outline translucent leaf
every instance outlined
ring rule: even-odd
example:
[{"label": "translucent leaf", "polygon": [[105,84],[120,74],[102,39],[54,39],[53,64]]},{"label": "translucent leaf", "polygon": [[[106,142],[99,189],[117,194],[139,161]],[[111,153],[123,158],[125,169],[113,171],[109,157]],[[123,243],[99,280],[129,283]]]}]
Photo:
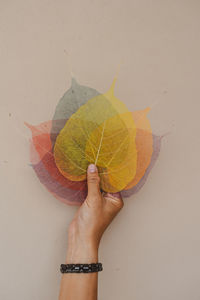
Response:
[{"label": "translucent leaf", "polygon": [[[40,161],[36,164],[34,164],[36,152],[36,150],[31,140],[30,148],[32,167],[38,177],[40,181],[53,196],[62,202],[66,204],[73,205],[79,205],[85,200],[87,193],[87,186],[86,182],[74,182],[74,184],[81,183],[81,184],[83,188],[77,190],[73,189],[74,185],[69,186],[69,181],[67,185],[64,185],[64,182],[61,184],[60,180],[57,180],[60,178],[55,179],[55,175],[54,172],[49,171],[45,166],[42,159],[41,161]],[[63,177],[66,181],[67,179]],[[62,176],[61,173],[60,176]]]},{"label": "translucent leaf", "polygon": [[[32,135],[31,145],[30,150],[30,156],[32,165],[38,176],[40,170],[42,174],[49,174],[54,179],[62,186],[74,190],[86,190],[86,181],[72,181],[62,175],[56,166],[52,149],[52,144],[51,140],[52,132],[50,135],[50,132],[52,121],[48,121],[35,126],[25,123],[27,127],[31,129]],[[57,132],[53,133],[57,136]],[[44,167],[45,171],[42,170]]]},{"label": "translucent leaf", "polygon": [[77,112],[72,115],[63,128],[57,138],[54,149],[54,155],[56,164],[61,173],[67,178],[74,181],[79,181],[86,178],[86,171],[89,163],[93,163],[97,165],[101,179],[101,187],[104,191],[111,192],[116,192],[121,190],[135,177],[137,162],[137,154],[135,141],[136,129],[132,115],[123,103],[114,96],[114,81],[109,91],[103,95],[99,95],[91,99],[77,110]]},{"label": "translucent leaf", "polygon": [[[71,85],[71,86],[64,94],[57,105],[55,111],[52,122],[52,127],[51,132],[54,133],[55,131],[58,132],[63,128],[66,122],[70,117],[70,116],[78,110],[78,108],[84,104],[90,99],[100,94],[98,91],[90,87],[86,86],[80,85],[75,78],[72,78]],[[51,137],[54,145],[54,135],[53,133]]]},{"label": "translucent leaf", "polygon": [[149,112],[150,108],[146,108],[145,110],[138,111],[134,111],[132,114],[136,127],[136,147],[138,156],[137,157],[137,165],[136,174],[132,181],[125,187],[125,190],[129,189],[136,185],[141,179],[144,175],[146,170],[150,164],[151,158],[153,151],[153,139],[151,126],[149,121],[147,117],[147,113]]},{"label": "translucent leaf", "polygon": [[153,152],[152,154],[150,163],[145,171],[144,175],[143,176],[137,184],[133,186],[134,187],[128,189],[124,189],[121,193],[122,197],[124,198],[132,196],[132,195],[137,193],[144,185],[149,175],[157,160],[158,159],[161,147],[161,143],[163,136],[161,136],[153,135]]},{"label": "translucent leaf", "polygon": [[[53,120],[45,122],[35,126],[27,124],[32,133],[32,139],[30,142],[30,155],[31,165],[40,181],[48,190],[52,194],[58,199],[66,204],[79,205],[83,202],[87,194],[86,169],[88,164],[92,162],[97,164],[101,179],[101,189],[113,193],[117,191],[121,192],[122,197],[128,197],[139,191],[144,184],[159,155],[162,137],[152,135],[151,127],[147,115],[149,108],[142,111],[134,111],[131,118],[126,106],[118,99],[114,96],[114,92],[115,79],[109,91],[103,95],[91,88],[80,85],[73,77],[71,87],[63,96],[57,105]],[[61,162],[61,167],[55,162],[56,154],[54,151],[54,146],[58,136],[63,135],[61,142],[62,147],[58,146],[57,160]],[[70,152],[69,144],[77,153],[73,156]],[[87,103],[87,105],[79,115],[78,112],[79,108]],[[78,168],[74,167],[77,163],[76,159],[79,155]],[[71,142],[66,143],[66,137],[70,137]],[[73,123],[68,122],[68,118],[73,119]],[[80,163],[84,168],[80,169]],[[69,157],[64,155],[69,153]],[[77,112],[76,116],[73,115]]]}]

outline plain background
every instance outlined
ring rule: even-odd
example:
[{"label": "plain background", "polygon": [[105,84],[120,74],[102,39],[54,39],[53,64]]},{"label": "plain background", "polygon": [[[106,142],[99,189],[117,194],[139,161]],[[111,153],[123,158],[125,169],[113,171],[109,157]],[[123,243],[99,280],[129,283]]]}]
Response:
[{"label": "plain background", "polygon": [[100,250],[100,259],[104,265],[104,271],[99,274],[99,299],[120,300],[200,300],[200,199],[199,195],[200,147],[199,121],[200,107],[200,2],[196,0],[152,0],[108,0],[67,0],[63,1],[41,0],[0,0],[0,99],[1,105],[0,126],[1,152],[0,156],[1,188],[0,231],[1,236],[0,289],[0,299],[56,300],[58,296],[60,279],[59,266],[65,260],[67,233],[67,227],[77,208],[64,205],[51,196],[41,184],[29,165],[29,150],[28,141],[30,134],[23,124],[24,120],[34,124],[51,119],[56,105],[63,94],[70,86],[71,71],[80,83],[104,92],[109,88],[119,63],[122,63],[116,87],[116,96],[123,100],[131,110],[153,107],[149,115],[154,133],[159,134],[170,132],[163,140],[160,156],[143,189],[136,195],[125,201],[125,207],[104,235]]}]

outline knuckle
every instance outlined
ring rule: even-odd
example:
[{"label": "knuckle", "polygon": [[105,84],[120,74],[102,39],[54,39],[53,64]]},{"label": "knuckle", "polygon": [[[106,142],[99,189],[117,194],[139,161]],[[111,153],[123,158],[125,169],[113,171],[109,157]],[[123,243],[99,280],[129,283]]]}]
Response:
[{"label": "knuckle", "polygon": [[123,208],[124,204],[122,200],[120,199],[115,199],[117,198],[113,199],[112,198],[111,202],[117,211],[119,211]]},{"label": "knuckle", "polygon": [[119,199],[117,199],[119,200],[115,202],[115,204],[119,210],[123,208],[124,204],[123,200]]},{"label": "knuckle", "polygon": [[99,194],[91,194],[93,195],[88,195],[88,196],[85,201],[87,206],[94,209],[98,209],[102,207],[102,201],[100,201],[101,199],[101,195]]},{"label": "knuckle", "polygon": [[99,184],[100,183],[100,179],[98,175],[96,174],[92,174],[94,175],[90,175],[88,178],[88,182],[91,183]]},{"label": "knuckle", "polygon": [[108,193],[108,195],[107,193],[104,197],[110,200],[110,202],[114,208],[118,210],[118,211],[122,209],[124,205],[124,202],[119,193],[113,194]]}]

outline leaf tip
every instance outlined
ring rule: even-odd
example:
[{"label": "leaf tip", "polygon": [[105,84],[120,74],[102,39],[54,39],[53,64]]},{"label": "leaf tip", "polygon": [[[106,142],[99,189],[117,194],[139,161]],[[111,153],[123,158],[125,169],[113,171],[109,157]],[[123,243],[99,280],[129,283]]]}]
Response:
[{"label": "leaf tip", "polygon": [[29,122],[24,122],[24,125],[30,129],[31,130],[32,130],[34,126],[28,123]]}]

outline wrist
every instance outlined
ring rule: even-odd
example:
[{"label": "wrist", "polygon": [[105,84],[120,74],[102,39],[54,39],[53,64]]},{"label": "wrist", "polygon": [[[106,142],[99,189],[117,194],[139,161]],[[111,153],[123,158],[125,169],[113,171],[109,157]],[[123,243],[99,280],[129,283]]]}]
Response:
[{"label": "wrist", "polygon": [[98,262],[98,243],[97,243],[92,239],[86,239],[86,238],[75,235],[68,237],[67,253],[66,258],[66,263],[70,264],[71,263],[94,263]]}]

